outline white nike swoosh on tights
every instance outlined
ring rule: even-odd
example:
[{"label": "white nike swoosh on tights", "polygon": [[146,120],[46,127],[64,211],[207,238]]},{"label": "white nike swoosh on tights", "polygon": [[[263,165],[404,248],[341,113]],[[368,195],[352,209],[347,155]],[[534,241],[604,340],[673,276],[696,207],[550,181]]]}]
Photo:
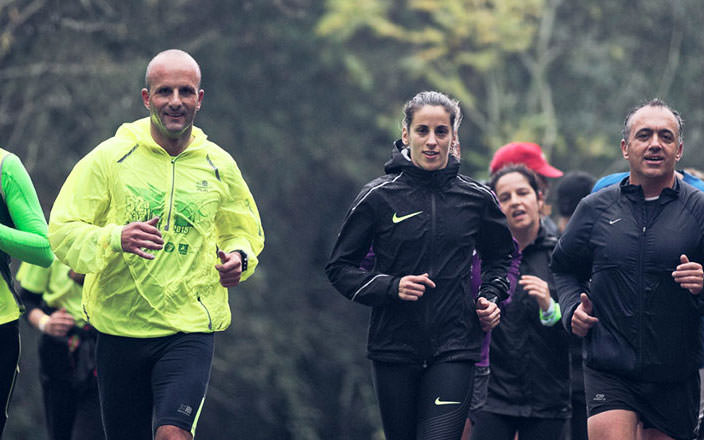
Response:
[{"label": "white nike swoosh on tights", "polygon": [[438,406],[445,405],[457,405],[461,404],[461,402],[455,401],[443,401],[439,399],[439,397],[438,396],[435,400],[434,404]]}]

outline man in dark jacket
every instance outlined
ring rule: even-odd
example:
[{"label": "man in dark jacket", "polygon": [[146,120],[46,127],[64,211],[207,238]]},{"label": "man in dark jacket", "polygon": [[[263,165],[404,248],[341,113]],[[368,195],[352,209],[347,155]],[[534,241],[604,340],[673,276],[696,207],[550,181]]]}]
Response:
[{"label": "man in dark jacket", "polygon": [[675,174],[675,165],[682,155],[682,121],[678,113],[659,100],[653,100],[633,110],[626,118],[621,147],[623,157],[629,162],[630,172],[620,183],[588,196],[579,205],[553,254],[552,268],[563,314],[563,323],[569,331],[585,338],[585,391],[589,415],[588,424],[589,438],[627,440],[639,438],[652,439],[692,439],[697,419],[699,379],[696,367],[703,352],[699,337],[704,301],[701,294],[704,276],[700,262],[704,260],[704,194],[678,179]]}]

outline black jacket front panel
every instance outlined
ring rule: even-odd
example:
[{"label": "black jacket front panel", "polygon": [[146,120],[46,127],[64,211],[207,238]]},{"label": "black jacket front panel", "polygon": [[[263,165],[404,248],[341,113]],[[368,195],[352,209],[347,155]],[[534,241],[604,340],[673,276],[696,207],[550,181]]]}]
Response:
[{"label": "black jacket front panel", "polygon": [[[399,151],[395,151],[392,161],[387,166],[388,174],[369,183],[361,191],[347,215],[326,270],[333,285],[344,295],[352,300],[372,307],[368,341],[368,356],[375,360],[399,362],[425,362],[439,359],[478,360],[482,332],[479,325],[470,288],[471,259],[475,248],[483,255],[486,268],[482,270],[483,292],[504,296],[508,285],[506,279],[513,243],[504,218],[492,193],[484,186],[466,177],[457,174],[459,164],[453,159],[446,169],[430,172],[416,168]],[[427,273],[437,286],[427,289],[419,301],[403,301],[398,298],[398,283],[403,276]],[[375,263],[371,272],[358,267],[371,246],[375,252]]]},{"label": "black jacket front panel", "polygon": [[[511,298],[502,308],[501,323],[492,331],[490,354],[491,373],[488,397],[484,410],[495,413],[522,417],[567,418],[570,414],[568,334],[560,324],[545,326],[540,322],[539,307],[536,300],[527,293],[519,283]],[[542,227],[536,240],[522,251],[519,275],[534,275],[547,282],[554,300],[558,300],[553,287],[553,280],[549,265],[550,256],[557,241],[555,237],[547,235]]]},{"label": "black jacket front panel", "polygon": [[672,273],[680,263],[680,256],[685,253],[691,261],[704,263],[704,193],[678,180],[673,189],[664,189],[657,201],[645,202],[640,186],[628,185],[626,180],[620,185],[607,188],[589,196],[580,203],[554,253],[552,266],[563,312],[563,323],[568,329],[581,292],[589,292],[598,322],[585,337],[586,363],[589,367],[645,381],[667,382],[680,380],[697,368],[702,353],[700,312],[704,303],[701,295],[693,295],[674,281]]}]

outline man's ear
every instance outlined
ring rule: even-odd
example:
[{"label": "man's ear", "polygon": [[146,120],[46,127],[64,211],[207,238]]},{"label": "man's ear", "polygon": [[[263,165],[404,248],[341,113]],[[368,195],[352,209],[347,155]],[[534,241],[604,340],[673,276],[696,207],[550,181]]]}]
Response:
[{"label": "man's ear", "polygon": [[402,129],[402,134],[401,139],[404,146],[409,146],[408,131],[407,127],[404,126]]},{"label": "man's ear", "polygon": [[626,159],[628,159],[629,156],[628,145],[624,139],[622,139],[621,142],[620,146],[622,154],[622,156]]},{"label": "man's ear", "polygon": [[198,99],[197,103],[196,110],[199,111],[201,107],[204,95],[204,91],[203,89],[199,89],[198,94]]},{"label": "man's ear", "polygon": [[142,98],[144,106],[148,109],[150,109],[149,102],[149,90],[145,88],[144,87],[141,91]]},{"label": "man's ear", "polygon": [[677,162],[678,161],[681,159],[681,158],[683,154],[683,144],[681,141],[678,146],[678,151],[675,157]]}]

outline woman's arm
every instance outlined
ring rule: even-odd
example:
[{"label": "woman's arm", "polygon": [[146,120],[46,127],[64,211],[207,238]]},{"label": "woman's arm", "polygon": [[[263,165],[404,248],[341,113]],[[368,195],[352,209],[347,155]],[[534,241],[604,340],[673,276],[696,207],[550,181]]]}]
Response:
[{"label": "woman's arm", "polygon": [[399,300],[399,278],[386,274],[378,273],[359,267],[369,251],[372,243],[374,226],[374,212],[369,204],[360,202],[365,199],[366,192],[362,191],[353,204],[346,217],[329,261],[325,269],[329,279],[335,288],[350,300],[371,306],[382,305],[395,300]]},{"label": "woman's arm", "polygon": [[47,267],[52,263],[54,256],[51,250],[47,236],[47,224],[39,203],[38,198],[30,177],[19,159],[14,154],[9,154],[2,160],[0,177],[4,200],[15,227],[15,228],[0,224],[0,250],[15,258],[34,264]]}]

